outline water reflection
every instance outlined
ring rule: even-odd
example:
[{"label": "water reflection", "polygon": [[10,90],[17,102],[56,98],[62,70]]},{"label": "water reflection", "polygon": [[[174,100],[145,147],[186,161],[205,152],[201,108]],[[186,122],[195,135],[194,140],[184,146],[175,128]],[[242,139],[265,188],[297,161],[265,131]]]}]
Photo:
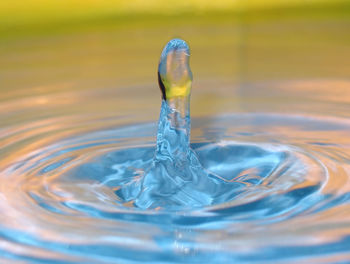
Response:
[{"label": "water reflection", "polygon": [[[50,25],[36,28],[3,34],[0,44],[0,173],[1,177],[0,192],[0,262],[57,263],[110,263],[127,261],[134,262],[157,260],[164,262],[257,262],[270,263],[295,261],[307,263],[348,261],[349,233],[350,146],[349,131],[349,21],[346,11],[339,8],[321,9],[307,14],[297,11],[278,11],[270,13],[205,13],[178,17],[152,16],[115,20],[77,25],[70,28]],[[119,189],[109,176],[115,174],[122,159],[135,167],[152,158],[160,102],[156,79],[159,51],[166,41],[179,34],[192,46],[192,66],[194,74],[192,110],[193,122],[192,143],[204,165],[226,175],[227,181],[238,180],[247,187],[247,192],[227,203],[194,210],[171,213],[161,210],[136,210],[132,203],[124,203],[116,194]],[[221,160],[235,168],[234,173],[224,172]],[[219,151],[231,151],[234,155],[217,160]]]}]

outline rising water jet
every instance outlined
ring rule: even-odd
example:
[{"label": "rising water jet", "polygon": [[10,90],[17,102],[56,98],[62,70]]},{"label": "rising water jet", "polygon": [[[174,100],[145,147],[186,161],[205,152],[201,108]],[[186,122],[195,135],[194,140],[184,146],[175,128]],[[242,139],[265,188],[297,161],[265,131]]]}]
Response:
[{"label": "rising water jet", "polygon": [[147,172],[142,182],[142,186],[139,194],[135,201],[135,205],[142,208],[156,208],[179,209],[198,207],[209,205],[217,202],[220,198],[219,194],[226,190],[226,195],[235,192],[239,184],[234,182],[227,183],[212,173],[203,168],[195,152],[190,146],[190,131],[191,127],[190,110],[190,100],[192,80],[192,74],[189,63],[190,50],[186,42],[180,39],[173,39],[167,43],[161,54],[158,70],[158,81],[160,89],[162,93],[162,101],[160,117],[158,123],[157,142],[154,159],[151,167]]}]

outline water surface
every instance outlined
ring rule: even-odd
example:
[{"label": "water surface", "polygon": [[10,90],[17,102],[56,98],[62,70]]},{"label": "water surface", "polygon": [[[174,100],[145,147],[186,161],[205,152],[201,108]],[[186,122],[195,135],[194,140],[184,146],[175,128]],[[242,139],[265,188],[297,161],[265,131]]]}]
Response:
[{"label": "water surface", "polygon": [[[143,262],[166,263],[296,263],[346,263],[350,261],[349,166],[350,162],[349,79],[349,21],[346,17],[321,15],[311,18],[297,16],[252,20],[247,17],[232,17],[226,14],[220,17],[211,16],[172,22],[168,20],[136,24],[133,31],[126,24],[100,29],[77,29],[73,32],[38,33],[31,36],[8,36],[1,42],[0,149],[0,260],[6,263],[135,263]],[[229,184],[235,182],[239,191],[218,200],[171,210],[166,206],[138,206],[120,191],[123,184],[136,184],[153,159],[156,142],[157,122],[161,105],[160,93],[156,83],[156,69],[160,51],[164,43],[179,33],[191,44],[194,79],[192,98],[192,124],[191,145],[204,169],[213,173]]]}]

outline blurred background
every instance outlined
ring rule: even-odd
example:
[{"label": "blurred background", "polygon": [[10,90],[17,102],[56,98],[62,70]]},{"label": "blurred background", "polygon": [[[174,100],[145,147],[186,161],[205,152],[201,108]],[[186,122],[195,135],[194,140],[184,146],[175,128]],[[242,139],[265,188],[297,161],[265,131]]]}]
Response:
[{"label": "blurred background", "polygon": [[[71,114],[77,111],[123,113],[140,112],[157,113],[150,118],[157,119],[160,94],[156,84],[156,72],[160,52],[167,41],[174,37],[180,37],[188,41],[192,51],[191,64],[194,75],[193,102],[193,113],[197,115],[224,112],[246,111],[311,112],[348,115],[348,111],[334,109],[334,101],[340,107],[350,102],[350,0],[252,0],[248,1],[232,0],[150,0],[146,1],[106,0],[1,0],[0,5],[0,102],[3,112],[16,105],[29,106],[16,119],[30,114],[31,106],[38,106],[50,112],[45,106],[56,104],[55,114]],[[36,111],[33,115],[40,116],[48,112]],[[311,105],[316,99],[317,107]],[[333,104],[327,108],[329,101]]]}]

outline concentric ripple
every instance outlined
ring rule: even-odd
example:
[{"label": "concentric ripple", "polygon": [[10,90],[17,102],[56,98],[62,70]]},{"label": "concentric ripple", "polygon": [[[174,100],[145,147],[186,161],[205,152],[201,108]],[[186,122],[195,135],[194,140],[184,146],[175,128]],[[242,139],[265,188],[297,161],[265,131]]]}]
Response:
[{"label": "concentric ripple", "polygon": [[222,191],[220,199],[214,199],[206,206],[185,207],[174,210],[161,206],[148,209],[141,208],[120,189],[129,185],[130,192],[140,186],[145,172],[152,162],[154,156],[156,123],[128,123],[121,120],[96,118],[80,115],[45,119],[1,128],[0,191],[0,260],[6,263],[100,263],[130,263],[145,262],[166,263],[235,263],[313,263],[320,262],[345,263],[349,260],[350,236],[350,123],[347,119],[324,117],[262,113],[258,114],[246,113],[194,119],[192,147],[203,167],[227,183],[236,182],[237,191],[225,196],[226,190]]}]

